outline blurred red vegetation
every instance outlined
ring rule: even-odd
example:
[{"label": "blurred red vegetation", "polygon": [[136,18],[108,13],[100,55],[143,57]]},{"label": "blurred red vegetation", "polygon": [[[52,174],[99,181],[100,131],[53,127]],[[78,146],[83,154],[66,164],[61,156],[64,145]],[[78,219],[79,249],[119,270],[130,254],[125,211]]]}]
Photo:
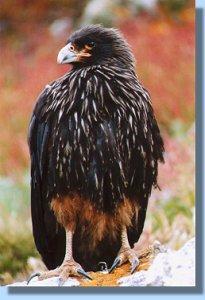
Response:
[{"label": "blurred red vegetation", "polygon": [[194,120],[194,80],[195,76],[194,71],[195,66],[194,61],[195,32],[194,19],[179,23],[168,22],[167,20],[150,20],[149,17],[142,16],[134,20],[130,20],[122,25],[121,29],[131,45],[137,62],[137,73],[140,79],[151,94],[154,107],[157,115],[161,123],[167,128],[173,119],[177,119],[189,123]]},{"label": "blurred red vegetation", "polygon": [[[27,129],[30,116],[38,94],[46,84],[65,73],[69,67],[57,66],[56,61],[57,51],[65,44],[65,38],[55,38],[49,33],[48,26],[31,23],[22,23],[18,25],[22,34],[17,37],[12,35],[3,38],[0,47],[1,54],[0,99],[1,106],[0,113],[0,174],[7,175],[15,174],[18,178],[22,171],[28,167]],[[174,22],[164,18],[158,19],[144,15],[121,23],[120,28],[131,45],[137,61],[137,73],[140,79],[151,94],[154,108],[158,119],[164,128],[168,129],[173,119],[178,119],[184,122],[189,126],[194,121],[194,48],[195,44],[194,37],[194,15],[193,11],[184,14],[183,21]]]}]

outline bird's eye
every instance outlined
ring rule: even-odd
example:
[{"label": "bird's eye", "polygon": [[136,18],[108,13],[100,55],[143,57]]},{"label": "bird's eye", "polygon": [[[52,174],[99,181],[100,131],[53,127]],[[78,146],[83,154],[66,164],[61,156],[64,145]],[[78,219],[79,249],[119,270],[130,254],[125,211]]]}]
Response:
[{"label": "bird's eye", "polygon": [[70,50],[73,51],[74,51],[74,46],[72,45],[70,45]]},{"label": "bird's eye", "polygon": [[95,45],[95,42],[92,41],[92,42],[87,43],[87,46],[91,48],[95,47],[96,43]]}]

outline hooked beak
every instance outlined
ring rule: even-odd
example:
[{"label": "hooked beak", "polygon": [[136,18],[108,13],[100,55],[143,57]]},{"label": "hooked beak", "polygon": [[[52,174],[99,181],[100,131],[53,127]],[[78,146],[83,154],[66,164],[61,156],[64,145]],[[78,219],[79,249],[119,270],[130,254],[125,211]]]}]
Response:
[{"label": "hooked beak", "polygon": [[74,52],[70,50],[70,43],[68,44],[64,47],[62,48],[58,54],[57,59],[57,63],[60,64],[65,64],[69,63],[74,62],[77,60],[77,54]]}]

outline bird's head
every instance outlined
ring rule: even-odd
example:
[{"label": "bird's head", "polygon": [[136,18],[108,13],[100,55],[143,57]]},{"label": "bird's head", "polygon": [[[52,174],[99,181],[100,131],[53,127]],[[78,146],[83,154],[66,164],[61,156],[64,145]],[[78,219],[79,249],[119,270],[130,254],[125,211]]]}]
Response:
[{"label": "bird's head", "polygon": [[113,60],[121,62],[123,64],[127,65],[127,67],[134,68],[134,58],[128,44],[122,36],[117,29],[109,28],[105,28],[100,25],[88,25],[74,32],[69,38],[66,44],[60,51],[57,58],[57,62],[60,64],[72,64],[76,67],[81,67],[87,65],[99,65],[108,63]]}]

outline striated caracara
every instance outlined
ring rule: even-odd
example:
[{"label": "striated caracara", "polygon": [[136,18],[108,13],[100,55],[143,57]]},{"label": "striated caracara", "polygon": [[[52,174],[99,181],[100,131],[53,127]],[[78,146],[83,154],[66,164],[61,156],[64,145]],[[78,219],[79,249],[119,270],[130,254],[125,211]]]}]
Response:
[{"label": "striated caracara", "polygon": [[164,146],[154,114],[149,94],[139,81],[135,73],[134,58],[128,44],[116,29],[106,28],[99,25],[90,25],[82,28],[71,35],[65,46],[59,52],[57,60],[59,64],[72,64],[72,70],[60,78],[47,85],[38,98],[31,118],[29,132],[29,142],[31,161],[31,205],[33,232],[36,245],[48,270],[44,273],[38,274],[40,279],[59,275],[59,285],[62,285],[69,276],[83,275],[90,278],[86,271],[97,270],[99,262],[105,261],[111,270],[129,260],[132,273],[138,265],[138,258],[136,253],[133,249],[134,243],[138,241],[143,229],[149,197],[153,186],[157,185],[158,162],[163,160]]}]

